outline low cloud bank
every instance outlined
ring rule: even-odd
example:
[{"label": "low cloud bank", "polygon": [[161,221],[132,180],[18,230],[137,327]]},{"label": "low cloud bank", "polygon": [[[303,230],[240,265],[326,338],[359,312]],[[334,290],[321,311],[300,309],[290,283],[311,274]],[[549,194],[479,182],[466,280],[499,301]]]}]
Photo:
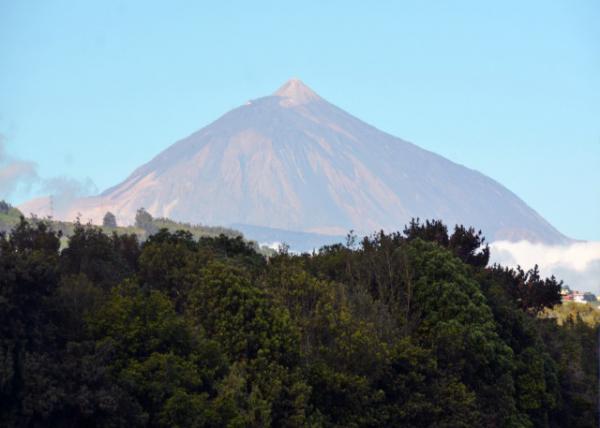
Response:
[{"label": "low cloud bank", "polygon": [[42,192],[53,196],[53,203],[57,212],[60,212],[67,209],[72,201],[78,198],[98,193],[98,190],[92,180],[88,178],[82,181],[63,176],[43,180]]},{"label": "low cloud bank", "polygon": [[33,162],[23,160],[12,157],[6,151],[4,141],[4,137],[0,134],[0,199],[8,199],[10,196],[19,191],[24,191],[28,192],[40,179],[37,173],[37,165]]},{"label": "low cloud bank", "polygon": [[581,242],[565,245],[552,245],[536,244],[525,241],[515,242],[497,241],[490,244],[491,256],[491,263],[499,263],[505,266],[515,267],[519,265],[526,270],[532,268],[536,263],[539,267],[542,276],[555,276],[573,289],[592,292],[600,295],[600,242]]},{"label": "low cloud bank", "polygon": [[88,178],[82,181],[63,176],[48,178],[41,178],[38,172],[38,165],[34,162],[17,158],[7,153],[4,138],[0,133],[0,200],[7,200],[9,203],[16,194],[27,194],[31,196],[42,195],[52,195],[56,211],[66,208],[70,202],[80,197],[95,194],[98,190],[94,183]]}]

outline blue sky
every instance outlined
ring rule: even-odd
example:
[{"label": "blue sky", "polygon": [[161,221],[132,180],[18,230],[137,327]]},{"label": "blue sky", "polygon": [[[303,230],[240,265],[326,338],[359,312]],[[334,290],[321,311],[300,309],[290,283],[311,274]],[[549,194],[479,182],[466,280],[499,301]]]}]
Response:
[{"label": "blue sky", "polygon": [[[198,129],[247,100],[269,94],[290,77],[298,77],[329,101],[379,128],[488,175],[507,186],[564,233],[575,238],[600,240],[600,13],[599,1],[571,1],[435,2],[267,2],[31,1],[0,0],[0,132],[9,158],[36,162],[36,173],[45,179],[60,176],[92,180],[100,191],[116,183],[167,146]],[[21,187],[8,196],[18,203],[32,195]]]}]

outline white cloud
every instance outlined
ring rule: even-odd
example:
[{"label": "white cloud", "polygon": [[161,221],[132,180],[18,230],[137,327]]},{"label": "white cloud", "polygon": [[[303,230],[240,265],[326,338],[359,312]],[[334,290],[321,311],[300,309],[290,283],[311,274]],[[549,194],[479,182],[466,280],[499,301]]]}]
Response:
[{"label": "white cloud", "polygon": [[39,178],[37,172],[37,165],[32,162],[14,158],[8,155],[5,150],[4,137],[0,134],[0,199],[7,199],[16,192],[20,190],[29,191],[33,185],[39,182]]},{"label": "white cloud", "polygon": [[536,244],[525,241],[515,242],[497,241],[490,244],[491,254],[491,262],[513,267],[519,265],[524,269],[530,269],[537,263],[543,276],[549,276],[553,275],[562,280],[573,289],[584,291],[590,291],[600,295],[600,242],[578,242],[566,245],[552,245]]},{"label": "white cloud", "polygon": [[263,246],[270,248],[270,249],[278,251],[282,245],[282,243],[278,241],[273,241],[275,242],[265,242],[258,244],[262,247]]},{"label": "white cloud", "polygon": [[81,181],[72,178],[61,176],[63,177],[54,177],[43,181],[42,192],[53,196],[53,203],[55,204],[55,208],[59,211],[65,209],[74,200],[81,197],[94,194],[98,192],[98,190],[94,183],[88,178]]},{"label": "white cloud", "polygon": [[88,178],[84,180],[77,180],[69,177],[61,176],[49,178],[42,178],[38,173],[38,167],[36,163],[14,157],[7,153],[3,135],[0,133],[0,200],[6,200],[10,202],[12,197],[19,193],[31,196],[52,195],[55,208],[59,209],[67,205],[76,198],[97,193],[98,189],[92,181]]}]

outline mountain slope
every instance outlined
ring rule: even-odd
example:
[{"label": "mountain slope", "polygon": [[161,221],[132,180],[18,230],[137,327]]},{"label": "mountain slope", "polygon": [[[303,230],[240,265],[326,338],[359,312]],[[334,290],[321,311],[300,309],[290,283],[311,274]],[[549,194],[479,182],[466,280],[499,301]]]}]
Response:
[{"label": "mountain slope", "polygon": [[95,197],[80,199],[59,216],[73,217],[78,213],[99,223],[106,210],[114,212],[121,223],[133,221],[136,209],[144,207],[155,216],[165,216],[181,221],[226,225],[236,223],[323,234],[344,234],[351,229],[363,234],[382,228],[388,230],[400,229],[413,217],[442,219],[449,225],[460,223],[481,228],[490,241],[500,239],[541,241],[547,243],[559,243],[568,240],[514,194],[490,178],[372,127],[324,100],[298,80],[291,80],[272,95],[254,100],[227,113],[211,124],[168,148],[132,173],[125,181]]}]

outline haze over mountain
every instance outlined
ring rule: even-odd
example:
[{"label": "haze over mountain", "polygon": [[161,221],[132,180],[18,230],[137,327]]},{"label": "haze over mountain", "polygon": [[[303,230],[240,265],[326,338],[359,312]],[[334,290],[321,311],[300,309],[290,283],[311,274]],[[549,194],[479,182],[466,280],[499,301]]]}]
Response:
[{"label": "haze over mountain", "polygon": [[[331,235],[342,235],[352,229],[359,233],[370,233],[378,229],[401,230],[413,217],[443,219],[448,225],[463,224],[481,228],[488,240],[526,240],[551,244],[565,243],[570,241],[513,193],[489,177],[374,128],[326,101],[299,80],[291,79],[272,95],[253,100],[227,113],[211,124],[177,142],[137,169],[123,182],[94,197],[81,198],[55,213],[55,217],[71,220],[81,213],[82,219],[100,223],[106,211],[114,212],[120,224],[132,223],[137,209],[143,206],[153,215],[194,223],[227,225],[238,224]],[[21,206],[24,212],[44,213],[40,201]]]}]

